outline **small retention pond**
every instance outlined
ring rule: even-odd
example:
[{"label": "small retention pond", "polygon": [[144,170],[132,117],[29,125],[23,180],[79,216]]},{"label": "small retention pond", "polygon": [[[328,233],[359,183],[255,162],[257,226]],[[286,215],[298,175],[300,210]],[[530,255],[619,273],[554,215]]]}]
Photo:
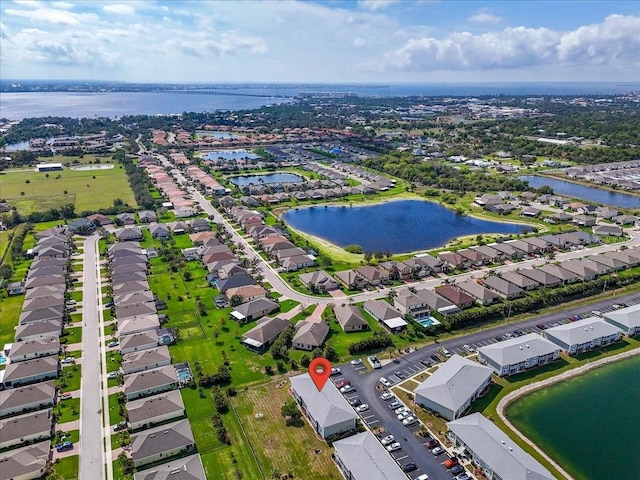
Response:
[{"label": "small retention pond", "polygon": [[361,246],[364,251],[373,252],[378,250],[397,254],[439,247],[460,236],[496,233],[501,234],[518,234],[529,230],[529,226],[484,220],[468,216],[462,216],[436,203],[418,200],[399,200],[359,207],[339,206],[319,206],[288,210],[282,215],[282,219],[294,228],[326,240],[341,247],[353,244]]},{"label": "small retention pond", "polygon": [[266,184],[283,183],[295,183],[302,182],[303,178],[298,175],[287,173],[274,173],[270,174],[260,174],[230,177],[229,181],[238,186]]}]

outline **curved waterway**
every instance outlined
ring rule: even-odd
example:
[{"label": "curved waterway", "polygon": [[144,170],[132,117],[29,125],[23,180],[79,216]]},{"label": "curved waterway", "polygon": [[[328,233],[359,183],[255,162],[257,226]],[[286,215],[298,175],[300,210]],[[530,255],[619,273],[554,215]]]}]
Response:
[{"label": "curved waterway", "polygon": [[490,221],[467,216],[462,216],[436,203],[418,200],[400,200],[358,207],[340,206],[319,206],[288,210],[282,216],[283,220],[293,227],[342,247],[353,244],[362,246],[364,251],[373,252],[378,250],[397,254],[439,247],[460,236],[496,233],[501,234],[518,234],[529,230],[528,226],[519,224]]},{"label": "curved waterway", "polygon": [[640,417],[638,410],[640,403],[640,355],[601,367],[592,371],[537,391],[517,400],[507,407],[506,414],[514,425],[542,449],[577,480],[598,480],[636,478],[640,467]]},{"label": "curved waterway", "polygon": [[552,188],[555,194],[567,196],[601,204],[613,206],[621,208],[636,208],[640,207],[640,197],[624,193],[614,192],[596,187],[588,186],[562,180],[532,175],[518,177],[528,182],[531,187],[538,188],[546,185]]}]

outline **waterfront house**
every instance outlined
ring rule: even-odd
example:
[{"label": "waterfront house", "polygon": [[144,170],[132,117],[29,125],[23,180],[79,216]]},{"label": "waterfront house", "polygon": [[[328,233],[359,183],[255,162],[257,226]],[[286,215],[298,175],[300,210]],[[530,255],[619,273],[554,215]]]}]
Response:
[{"label": "waterfront house", "polygon": [[608,323],[620,329],[628,336],[632,337],[640,334],[640,304],[638,304],[609,312],[604,315],[604,320]]},{"label": "waterfront house", "polygon": [[338,288],[338,284],[336,280],[323,270],[300,274],[299,277],[300,281],[312,292],[325,293],[328,291],[334,290]]},{"label": "waterfront house", "polygon": [[332,382],[327,382],[322,390],[318,390],[308,373],[290,377],[291,387],[291,393],[310,423],[315,432],[324,439],[355,430],[357,417],[353,409]]},{"label": "waterfront house", "polygon": [[486,259],[488,263],[498,263],[504,261],[505,256],[504,253],[495,248],[495,246],[482,245],[480,246],[473,247],[470,249],[476,251],[483,255]]},{"label": "waterfront house", "polygon": [[560,347],[539,335],[535,333],[532,333],[478,348],[478,361],[492,368],[500,376],[507,376],[550,363],[560,358]]},{"label": "waterfront house", "polygon": [[535,246],[522,240],[512,240],[504,243],[504,245],[508,245],[521,253],[521,256],[530,256],[536,253],[537,249]]},{"label": "waterfront house", "polygon": [[456,252],[440,252],[437,256],[440,261],[448,268],[457,269],[467,269],[471,267],[471,262],[466,258]]},{"label": "waterfront house", "polygon": [[488,388],[493,373],[492,369],[454,354],[433,373],[414,389],[415,402],[429,410],[448,420],[452,420],[462,416],[475,400],[481,396]]},{"label": "waterfront house", "polygon": [[484,254],[477,250],[471,249],[462,249],[455,252],[459,255],[466,259],[469,264],[475,266],[480,266],[484,265],[488,263],[488,259]]},{"label": "waterfront house", "polygon": [[596,348],[600,348],[616,342],[620,340],[622,336],[622,331],[618,327],[604,321],[597,317],[588,318],[550,328],[544,331],[543,334],[547,339],[559,346],[570,355],[576,355]]},{"label": "waterfront house", "polygon": [[421,267],[429,274],[437,274],[443,272],[445,265],[443,261],[439,258],[436,258],[428,254],[420,254],[416,255],[413,261],[416,265]]},{"label": "waterfront house", "polygon": [[371,285],[378,285],[387,281],[388,281],[388,276],[376,267],[367,265],[368,266],[363,266],[356,269],[356,273],[362,278],[364,283]]},{"label": "waterfront house", "polygon": [[362,288],[368,283],[353,270],[345,270],[345,271],[334,272],[334,278],[344,287],[348,290],[357,290]]},{"label": "waterfront house", "polygon": [[334,460],[345,479],[354,480],[371,480],[375,479],[388,480],[405,480],[407,477],[398,464],[388,453],[378,439],[368,430],[337,441],[333,443],[334,451]]},{"label": "waterfront house", "polygon": [[483,477],[489,480],[554,480],[554,476],[536,460],[526,452],[498,427],[480,413],[476,413],[451,421],[447,423],[447,436],[452,443],[454,452],[468,455],[473,463],[482,471]]}]

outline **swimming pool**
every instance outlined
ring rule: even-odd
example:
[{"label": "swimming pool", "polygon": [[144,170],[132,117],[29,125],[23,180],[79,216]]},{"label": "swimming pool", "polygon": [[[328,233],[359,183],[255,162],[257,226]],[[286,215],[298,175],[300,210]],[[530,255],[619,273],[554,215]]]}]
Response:
[{"label": "swimming pool", "polygon": [[418,323],[424,327],[439,325],[440,323],[438,320],[431,316],[429,316],[416,320]]}]

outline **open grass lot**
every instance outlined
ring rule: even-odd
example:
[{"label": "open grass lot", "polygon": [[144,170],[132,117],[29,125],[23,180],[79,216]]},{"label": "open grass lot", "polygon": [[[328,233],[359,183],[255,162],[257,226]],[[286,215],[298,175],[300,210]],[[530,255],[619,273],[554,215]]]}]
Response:
[{"label": "open grass lot", "polygon": [[13,342],[15,333],[14,329],[18,322],[24,300],[24,296],[18,296],[6,297],[0,299],[0,342],[2,345]]},{"label": "open grass lot", "polygon": [[280,411],[281,406],[290,398],[288,391],[288,381],[280,388],[276,388],[277,382],[273,381],[266,384],[241,391],[232,401],[249,440],[254,447],[263,472],[268,477],[275,468],[283,474],[293,473],[293,478],[321,480],[342,478],[331,458],[332,450],[316,436],[313,430],[306,422],[300,427],[287,427]]},{"label": "open grass lot", "polygon": [[71,398],[71,399],[59,401],[57,405],[54,408],[54,413],[57,417],[57,424],[60,424],[80,419],[79,418],[80,412],[80,398]]},{"label": "open grass lot", "polygon": [[36,211],[42,211],[69,203],[73,203],[77,213],[87,210],[96,210],[100,208],[112,206],[114,198],[119,198],[133,207],[137,206],[124,169],[117,167],[106,170],[76,171],[68,169],[58,172],[39,173],[33,172],[5,172],[0,177],[0,188],[3,193],[3,197],[22,214],[26,214]]},{"label": "open grass lot", "polygon": [[79,465],[79,455],[75,455],[62,458],[57,460],[54,465],[54,471],[58,477],[67,480],[73,480],[78,479]]},{"label": "open grass lot", "polygon": [[71,156],[58,154],[51,156],[38,156],[38,163],[62,163],[64,166],[85,165],[97,163],[106,164],[114,163],[112,157],[109,155],[98,155],[85,153],[81,156]]}]

